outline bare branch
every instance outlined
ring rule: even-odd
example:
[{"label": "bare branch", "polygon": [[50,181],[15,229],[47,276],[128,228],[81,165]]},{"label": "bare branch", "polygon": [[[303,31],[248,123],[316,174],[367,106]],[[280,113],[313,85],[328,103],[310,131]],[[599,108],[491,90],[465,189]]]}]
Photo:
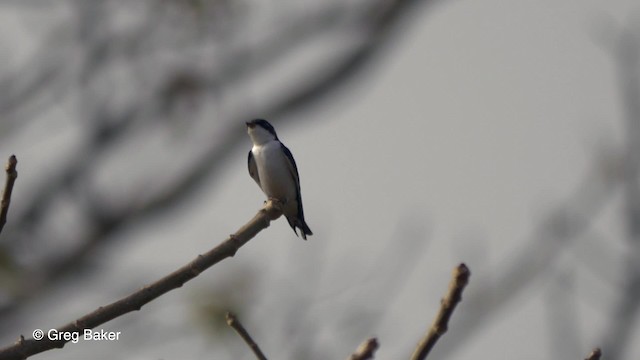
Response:
[{"label": "bare branch", "polygon": [[595,348],[589,355],[585,360],[598,360],[602,357],[601,356],[602,353],[600,348]]},{"label": "bare branch", "polygon": [[640,295],[640,275],[637,270],[637,260],[640,255],[640,202],[640,187],[638,183],[640,172],[640,78],[637,70],[640,63],[640,42],[636,34],[624,27],[620,28],[613,50],[618,85],[621,89],[623,104],[626,137],[623,188],[622,220],[624,218],[625,239],[628,245],[628,249],[621,258],[620,263],[623,270],[621,278],[615,281],[621,285],[612,308],[611,320],[608,327],[604,332],[605,336],[603,343],[609,358],[616,359],[623,358],[633,341],[633,335],[640,310],[638,299]]},{"label": "bare branch", "polygon": [[376,338],[371,338],[364,341],[357,349],[347,360],[362,360],[373,359],[375,351],[379,348],[379,344]]},{"label": "bare branch", "polygon": [[8,160],[6,167],[6,180],[1,202],[0,205],[0,231],[1,233],[3,228],[6,223],[13,187],[18,174],[16,170],[17,163],[17,159],[15,155],[11,155]]},{"label": "bare branch", "polygon": [[[120,300],[99,308],[92,312],[78,319],[58,328],[58,332],[80,333],[85,329],[91,329],[132,311],[139,310],[146,304],[166,293],[181,286],[198,275],[205,270],[226,258],[234,256],[238,249],[245,244],[259,232],[269,226],[270,222],[281,216],[281,204],[270,200],[251,220],[226,240],[205,254],[200,255],[192,261],[174,272]],[[24,359],[31,355],[55,348],[62,348],[70,340],[51,340],[46,337],[39,341],[32,339],[25,339],[22,335],[17,342],[0,350],[0,360],[9,359]]]},{"label": "bare branch", "polygon": [[421,360],[425,359],[437,341],[447,330],[449,321],[457,304],[462,300],[462,292],[468,283],[470,275],[470,271],[463,262],[454,269],[452,279],[447,293],[441,301],[441,307],[431,327],[419,344],[411,358],[413,360]]},{"label": "bare branch", "polygon": [[226,320],[227,324],[235,330],[250,348],[259,360],[267,360],[266,356],[264,355],[259,347],[237,318],[236,315],[230,312],[226,312]]}]

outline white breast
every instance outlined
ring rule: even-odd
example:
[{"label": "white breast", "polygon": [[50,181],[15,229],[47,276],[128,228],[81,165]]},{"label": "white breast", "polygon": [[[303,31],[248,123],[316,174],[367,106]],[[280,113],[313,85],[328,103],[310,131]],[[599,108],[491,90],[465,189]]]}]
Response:
[{"label": "white breast", "polygon": [[273,197],[285,202],[296,199],[296,185],[295,180],[291,174],[289,169],[288,160],[282,151],[280,143],[276,141],[273,141],[260,146],[253,146],[252,151],[256,164],[260,181],[260,186],[264,193],[269,197]]}]

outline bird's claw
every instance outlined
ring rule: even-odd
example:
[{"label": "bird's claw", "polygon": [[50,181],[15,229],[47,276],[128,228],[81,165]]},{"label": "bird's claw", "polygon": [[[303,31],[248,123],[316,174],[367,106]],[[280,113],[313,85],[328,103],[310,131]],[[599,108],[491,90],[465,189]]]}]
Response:
[{"label": "bird's claw", "polygon": [[279,199],[273,197],[269,197],[265,202],[265,206],[267,206],[270,202],[273,207],[279,208],[281,209],[284,204],[284,202]]}]

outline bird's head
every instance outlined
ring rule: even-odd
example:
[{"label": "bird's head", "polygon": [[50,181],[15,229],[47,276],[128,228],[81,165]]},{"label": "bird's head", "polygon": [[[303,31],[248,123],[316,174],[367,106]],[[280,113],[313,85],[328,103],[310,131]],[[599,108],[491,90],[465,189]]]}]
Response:
[{"label": "bird's head", "polygon": [[269,122],[263,119],[256,119],[246,123],[248,133],[252,140],[255,145],[260,145],[274,140],[278,140],[278,138],[274,128]]}]

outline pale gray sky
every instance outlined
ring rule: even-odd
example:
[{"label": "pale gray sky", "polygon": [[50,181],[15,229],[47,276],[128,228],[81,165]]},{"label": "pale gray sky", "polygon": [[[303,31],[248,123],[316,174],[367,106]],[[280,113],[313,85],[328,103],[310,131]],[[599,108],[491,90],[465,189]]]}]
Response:
[{"label": "pale gray sky", "polygon": [[[382,293],[371,293],[371,271],[387,259],[381,255],[395,245],[418,260],[387,305],[382,303],[385,313],[370,331],[356,334],[361,340],[377,335],[381,344],[377,359],[405,358],[432,320],[455,264],[466,261],[472,272],[469,294],[484,280],[489,279],[532,239],[537,227],[554,208],[566,202],[593,166],[601,143],[615,148],[623,144],[623,115],[611,57],[604,45],[608,26],[631,25],[638,29],[638,5],[633,1],[521,1],[490,0],[442,2],[419,16],[355,90],[355,96],[331,100],[307,113],[296,114],[306,120],[277,127],[280,138],[294,153],[301,176],[305,215],[314,235],[306,242],[295,237],[285,220],[279,220],[232,258],[183,288],[163,297],[138,312],[104,326],[125,333],[149,331],[150,337],[125,338],[117,345],[123,359],[182,358],[186,348],[194,358],[211,357],[205,342],[190,324],[194,317],[180,300],[190,302],[207,283],[239,271],[254,271],[262,274],[256,287],[265,292],[281,291],[297,302],[311,303],[305,316],[278,307],[275,295],[252,298],[249,307],[260,308],[244,324],[278,322],[268,314],[299,316],[301,321],[294,333],[312,324],[321,330],[316,346],[347,355],[359,342],[340,338],[340,316],[358,301],[364,309]],[[263,195],[247,175],[245,150],[234,155],[221,180],[188,206],[161,219],[148,228],[123,232],[123,239],[100,260],[102,270],[79,287],[63,288],[51,295],[58,305],[44,300],[28,310],[42,316],[18,331],[57,325],[111,301],[175,269],[238,229],[262,205]],[[554,282],[544,279],[528,288],[449,358],[467,359],[480,357],[528,359],[551,358],[552,317],[546,307]],[[580,332],[580,358],[600,343],[608,322],[610,302],[615,300],[607,283],[583,271],[579,256],[567,251],[551,267],[572,274],[572,290],[581,295],[575,308]],[[620,236],[620,196],[616,196],[593,226],[592,236],[576,249],[606,240],[620,257],[627,246]],[[19,153],[22,170],[38,163],[37,151],[24,138],[11,145],[0,144],[1,153]],[[88,351],[110,351],[112,344],[79,344],[33,358],[80,358]],[[290,346],[281,343],[285,337],[266,332],[253,335],[273,359],[289,354]],[[174,330],[183,335],[179,341],[152,337],[158,328]],[[119,275],[132,280],[114,290],[109,284]],[[453,323],[442,341],[456,341],[455,313]],[[474,304],[463,300],[458,311],[472,311]],[[632,354],[640,355],[640,341],[636,341]],[[27,181],[28,170],[23,170],[19,181]],[[223,348],[213,358],[228,357]]]}]

